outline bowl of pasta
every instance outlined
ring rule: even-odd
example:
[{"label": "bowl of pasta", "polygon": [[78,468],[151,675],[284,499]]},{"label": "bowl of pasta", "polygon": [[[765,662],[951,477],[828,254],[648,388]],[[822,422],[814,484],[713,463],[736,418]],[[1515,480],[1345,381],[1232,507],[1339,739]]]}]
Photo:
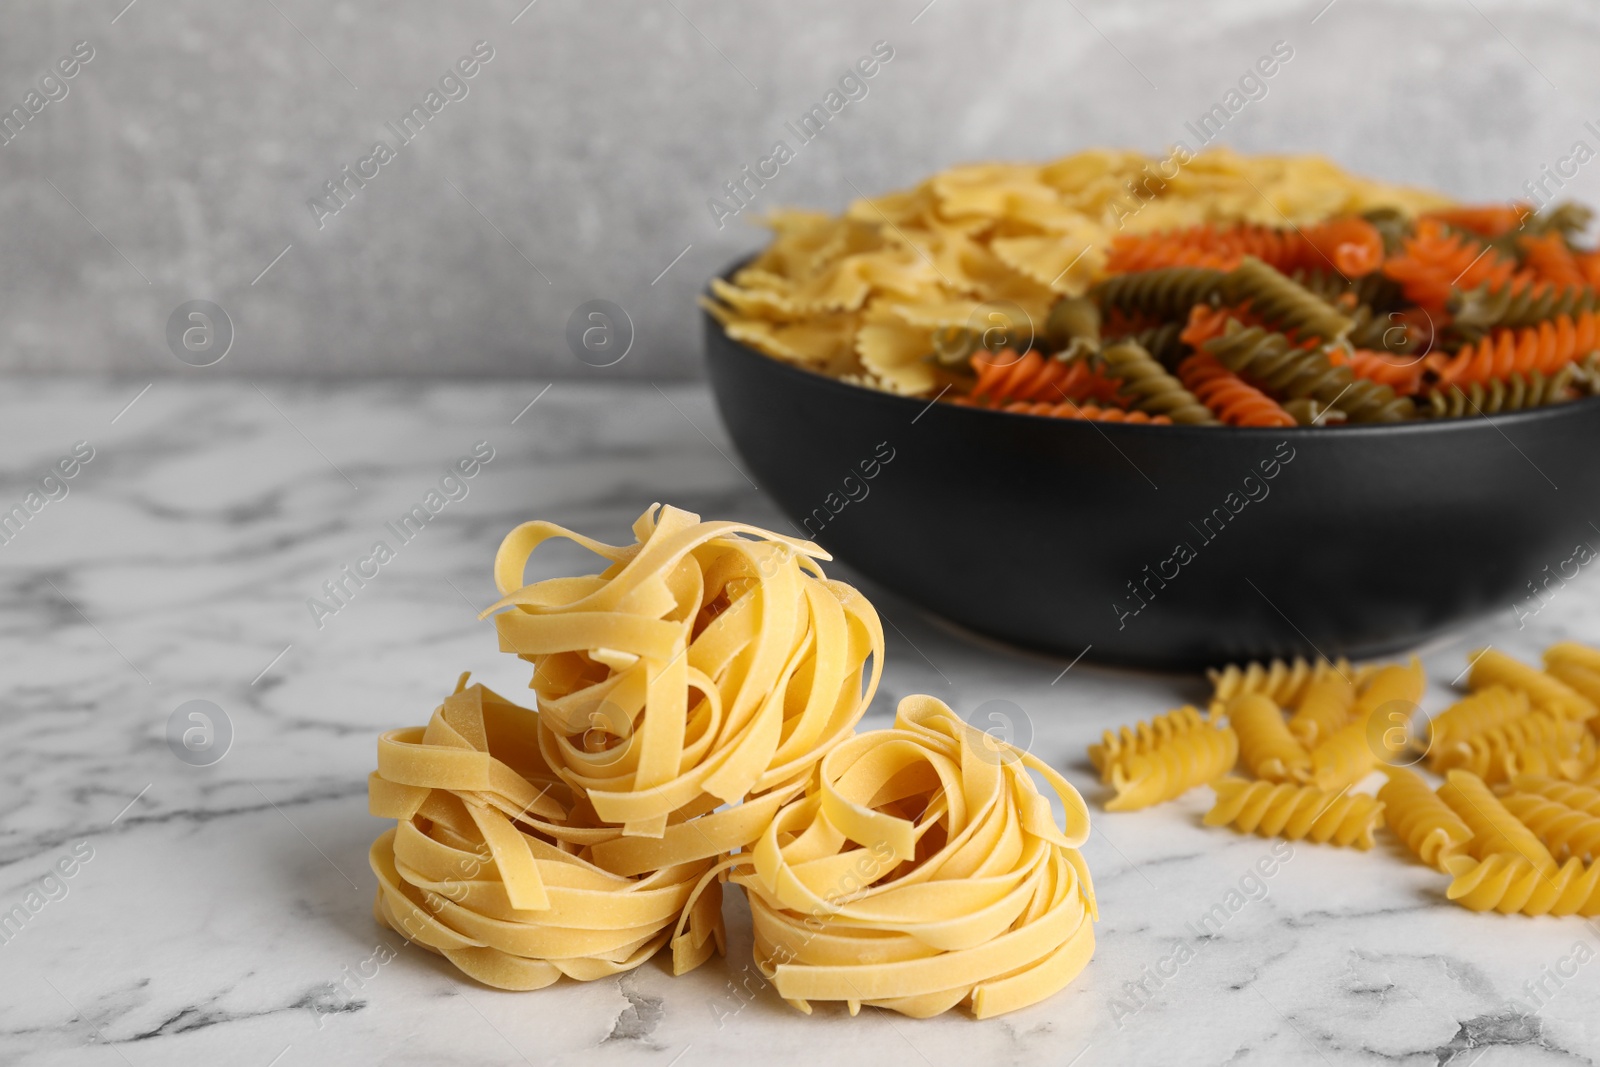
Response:
[{"label": "bowl of pasta", "polygon": [[[1523,620],[1590,560],[1600,514],[1600,398],[1600,256],[1580,242],[1588,212],[1569,205],[1462,206],[1438,194],[1367,181],[1309,157],[1244,157],[1221,151],[1157,162],[1133,153],[1087,152],[1053,164],[959,167],[906,192],[854,204],[844,215],[778,214],[772,246],[713,281],[705,299],[707,368],[723,420],[750,471],[805,535],[857,570],[938,616],[992,638],[1069,657],[1174,669],[1274,655],[1374,656],[1413,644],[1492,610]],[[1148,191],[1142,204],[1107,206],[1108,188]]]}]

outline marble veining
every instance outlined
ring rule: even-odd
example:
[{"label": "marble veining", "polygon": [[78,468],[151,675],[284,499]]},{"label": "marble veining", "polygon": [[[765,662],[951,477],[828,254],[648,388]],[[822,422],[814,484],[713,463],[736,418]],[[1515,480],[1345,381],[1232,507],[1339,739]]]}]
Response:
[{"label": "marble veining", "polygon": [[[751,967],[743,898],[729,893],[729,955],[677,980],[657,961],[619,979],[513,995],[475,986],[373,922],[366,849],[382,825],[365,813],[365,784],[379,730],[423,721],[462,669],[513,696],[527,684],[524,665],[495,651],[492,629],[474,613],[493,598],[488,563],[502,533],[535,514],[614,539],[651,500],[774,526],[782,519],[737,467],[703,388],[559,383],[524,411],[544,382],[319,386],[161,381],[123,412],[144,382],[15,381],[0,401],[0,500],[15,500],[76,441],[92,441],[96,457],[0,551],[0,634],[7,646],[0,746],[0,914],[21,903],[29,916],[0,943],[0,1063],[29,1065],[607,1064],[667,1067],[730,1062],[946,1065],[995,1064],[1580,1064],[1600,1059],[1600,924],[1473,915],[1442,902],[1443,880],[1384,843],[1371,855],[1252,839],[1200,826],[1205,790],[1151,812],[1096,816],[1087,851],[1102,902],[1096,958],[1073,986],[1041,1005],[982,1024],[958,1013],[927,1021],[822,1008],[808,1019],[781,1003]],[[885,682],[867,725],[887,724],[897,697],[931,691],[965,713],[1000,698],[1023,709],[1033,751],[1099,797],[1083,748],[1101,730],[1203,695],[1198,679],[1075,666],[964,640],[894,596],[861,582],[891,622]],[[1468,649],[1487,642],[1526,657],[1559,638],[1600,641],[1595,579],[1585,575],[1519,629],[1510,608],[1424,650],[1438,708]],[[306,602],[481,441],[494,455],[453,501],[333,615],[315,619]],[[210,767],[180,762],[167,743],[168,716],[191,699],[214,701],[232,726],[231,748]],[[555,552],[542,565],[551,573],[577,560]]]}]

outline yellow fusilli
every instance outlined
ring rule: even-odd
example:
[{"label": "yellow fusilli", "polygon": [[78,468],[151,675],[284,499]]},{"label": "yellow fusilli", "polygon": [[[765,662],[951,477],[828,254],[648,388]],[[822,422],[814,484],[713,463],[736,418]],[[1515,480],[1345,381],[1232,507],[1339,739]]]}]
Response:
[{"label": "yellow fusilli", "polygon": [[[1500,726],[1477,734],[1448,748],[1435,748],[1431,767],[1441,773],[1455,768],[1466,769],[1491,784],[1513,777],[1514,757],[1521,755],[1538,760],[1541,767],[1548,767],[1552,757],[1561,755],[1577,757],[1581,724],[1540,711],[1511,720]],[[1529,750],[1544,750],[1544,756],[1533,756]],[[1540,773],[1530,768],[1523,773]]]},{"label": "yellow fusilli", "polygon": [[1484,649],[1477,653],[1468,679],[1470,687],[1476,690],[1497,684],[1525,691],[1534,705],[1553,714],[1576,720],[1588,720],[1600,712],[1594,703],[1557,678],[1493,649]]},{"label": "yellow fusilli", "polygon": [[1140,721],[1131,727],[1125,726],[1114,732],[1108,729],[1102,733],[1102,742],[1088,746],[1089,758],[1100,775],[1102,783],[1111,781],[1111,769],[1116,763],[1134,755],[1147,754],[1179,735],[1206,726],[1206,721],[1199,711],[1191,706],[1183,706],[1147,721]]},{"label": "yellow fusilli", "polygon": [[1288,723],[1289,730],[1303,745],[1310,747],[1327,738],[1351,719],[1356,696],[1355,686],[1349,678],[1335,671],[1328,671],[1322,677],[1312,680],[1304,689]]},{"label": "yellow fusilli", "polygon": [[1328,793],[1311,787],[1227,777],[1212,784],[1218,800],[1204,818],[1205,825],[1229,825],[1242,832],[1369,849],[1374,844],[1374,832],[1383,822],[1384,804],[1376,798],[1366,794]]},{"label": "yellow fusilli", "polygon": [[1264,694],[1248,692],[1229,700],[1226,710],[1228,722],[1238,736],[1239,753],[1244,764],[1256,777],[1272,781],[1294,780],[1303,782],[1310,776],[1311,756],[1289,731],[1277,703]]},{"label": "yellow fusilli", "polygon": [[1415,855],[1428,865],[1443,870],[1445,860],[1461,852],[1472,837],[1472,829],[1435,792],[1419,775],[1407,768],[1389,767],[1384,769],[1389,780],[1379,789],[1377,796],[1384,803],[1387,824]]},{"label": "yellow fusilli", "polygon": [[1318,789],[1334,792],[1350,787],[1368,775],[1377,766],[1379,759],[1364,719],[1357,719],[1336,730],[1323,742],[1311,750],[1312,782]]},{"label": "yellow fusilli", "polygon": [[1281,706],[1295,705],[1309,683],[1331,673],[1359,681],[1358,676],[1347,660],[1310,662],[1298,656],[1293,661],[1273,660],[1266,664],[1252,662],[1243,666],[1229,665],[1221,670],[1211,669],[1206,673],[1213,685],[1212,708],[1216,709],[1240,695],[1255,693],[1268,697]]},{"label": "yellow fusilli", "polygon": [[1505,808],[1478,776],[1462,769],[1448,772],[1446,783],[1439,790],[1439,797],[1466,822],[1474,834],[1467,848],[1477,858],[1484,859],[1493,854],[1504,854],[1520,858],[1542,871],[1553,872],[1557,865],[1551,853],[1531,830]]},{"label": "yellow fusilli", "polygon": [[1574,857],[1587,862],[1593,859],[1600,848],[1600,818],[1543,796],[1532,794],[1514,793],[1502,798],[1503,806],[1533,832],[1558,861]]},{"label": "yellow fusilli", "polygon": [[1531,706],[1526,693],[1499,685],[1492,685],[1463,698],[1432,719],[1431,726],[1431,743],[1436,752],[1453,746],[1473,736],[1498,727],[1528,714]]},{"label": "yellow fusilli", "polygon": [[1110,781],[1118,792],[1104,804],[1107,811],[1120,812],[1140,809],[1175,798],[1191,788],[1214,781],[1230,771],[1237,759],[1238,741],[1233,729],[1202,724],[1196,728],[1184,731],[1149,751],[1131,754],[1110,764]]},{"label": "yellow fusilli", "polygon": [[1576,859],[1545,871],[1516,855],[1493,854],[1482,860],[1458,855],[1446,861],[1446,868],[1454,877],[1447,891],[1447,898],[1473,911],[1497,911],[1503,914],[1548,915],[1563,916],[1575,914],[1590,916],[1600,912],[1600,865],[1586,867]]}]

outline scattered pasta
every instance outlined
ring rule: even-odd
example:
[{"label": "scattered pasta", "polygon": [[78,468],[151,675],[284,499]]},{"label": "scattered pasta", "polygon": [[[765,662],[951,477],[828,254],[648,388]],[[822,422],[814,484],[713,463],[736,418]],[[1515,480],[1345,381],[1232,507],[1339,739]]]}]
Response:
[{"label": "scattered pasta", "polygon": [[[1531,915],[1600,915],[1600,719],[1593,712],[1593,698],[1600,695],[1600,649],[1566,641],[1545,650],[1543,671],[1492,649],[1474,654],[1467,673],[1470,692],[1430,718],[1418,717],[1427,682],[1419,661],[1355,667],[1344,661],[1278,661],[1233,665],[1207,672],[1213,687],[1210,721],[1190,707],[1116,733],[1107,731],[1092,758],[1116,791],[1103,802],[1108,811],[1136,810],[1172,798],[1197,781],[1209,781],[1216,798],[1202,822],[1263,836],[1372,849],[1378,831],[1385,828],[1422,863],[1451,876],[1443,896],[1471,910]],[[1237,735],[1237,762],[1254,780],[1220,769],[1224,746],[1200,759],[1202,730]],[[1422,761],[1445,781],[1436,788],[1413,767]],[[1384,780],[1373,794],[1367,782],[1380,769]]]}]

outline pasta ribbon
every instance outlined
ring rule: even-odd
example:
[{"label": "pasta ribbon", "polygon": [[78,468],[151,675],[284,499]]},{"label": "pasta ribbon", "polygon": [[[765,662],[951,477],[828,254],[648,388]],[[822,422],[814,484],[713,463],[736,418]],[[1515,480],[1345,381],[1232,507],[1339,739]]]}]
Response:
[{"label": "pasta ribbon", "polygon": [[[802,795],[787,804],[729,876],[747,890],[754,922],[756,962],[784,999],[808,1014],[814,1001],[844,1002],[853,1014],[865,1003],[916,1017],[933,1016],[964,1002],[981,1019],[1029,1005],[1062,988],[1085,966],[1093,951],[1096,908],[1092,884],[1078,849],[1089,833],[1087,808],[1068,781],[1032,755],[984,736],[931,696],[910,696],[900,702],[894,728],[863,733],[829,751]],[[1028,772],[1040,773],[1065,807],[1065,821],[1059,825]]]},{"label": "pasta ribbon", "polygon": [[1326,792],[1313,787],[1227,777],[1212,784],[1218,798],[1203,820],[1209,826],[1230,825],[1240,832],[1348,846],[1364,850],[1373,847],[1375,830],[1383,824],[1384,804],[1372,795]]}]

